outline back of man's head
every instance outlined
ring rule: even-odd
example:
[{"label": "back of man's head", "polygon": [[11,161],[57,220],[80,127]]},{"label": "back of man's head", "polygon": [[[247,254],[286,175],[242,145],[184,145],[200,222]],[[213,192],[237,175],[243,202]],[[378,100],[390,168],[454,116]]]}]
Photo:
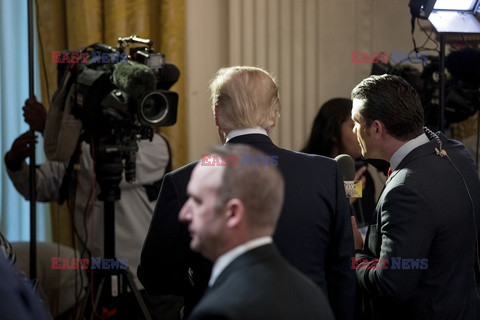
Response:
[{"label": "back of man's head", "polygon": [[238,165],[233,164],[236,161],[230,161],[228,166],[224,169],[220,186],[217,193],[216,210],[222,210],[230,199],[238,199],[243,203],[245,210],[245,221],[250,234],[255,237],[273,234],[275,228],[283,205],[284,193],[284,179],[277,166],[278,162],[276,156],[268,156],[262,152],[256,149],[246,145],[236,144],[232,144],[222,147],[218,147],[213,150],[212,154],[216,154],[220,157],[236,158]]},{"label": "back of man's head", "polygon": [[231,130],[238,129],[260,127],[269,132],[273,129],[280,114],[280,104],[278,87],[274,79],[264,70],[256,67],[242,66],[235,66],[220,69],[211,80],[210,84],[212,105],[213,111],[218,120],[217,124],[223,133],[228,134]]},{"label": "back of man's head", "polygon": [[364,100],[364,106],[360,112],[368,127],[375,120],[379,120],[383,122],[390,135],[399,140],[407,141],[414,138],[423,133],[424,119],[424,112],[419,95],[415,90],[407,81],[400,77],[393,75],[373,75],[365,79],[356,86],[352,91],[352,99]]}]

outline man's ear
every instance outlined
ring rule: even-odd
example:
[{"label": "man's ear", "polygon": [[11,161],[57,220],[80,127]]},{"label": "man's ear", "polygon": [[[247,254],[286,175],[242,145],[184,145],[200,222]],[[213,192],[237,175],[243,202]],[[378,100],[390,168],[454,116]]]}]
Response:
[{"label": "man's ear", "polygon": [[239,226],[244,223],[245,223],[245,208],[243,203],[240,199],[234,198],[228,201],[226,205],[225,216],[226,214],[227,226],[229,228],[235,228]]},{"label": "man's ear", "polygon": [[214,119],[217,130],[218,135],[221,142],[223,145],[226,141],[226,137],[228,135],[224,132],[220,126],[219,121],[219,115],[218,108],[219,107],[215,106],[214,113]]},{"label": "man's ear", "polygon": [[218,129],[219,126],[218,113],[218,109],[217,105],[215,105],[214,112],[214,116],[215,124]]},{"label": "man's ear", "polygon": [[382,138],[387,131],[383,122],[379,120],[374,120],[370,126],[369,129],[370,135],[376,139],[378,139]]}]

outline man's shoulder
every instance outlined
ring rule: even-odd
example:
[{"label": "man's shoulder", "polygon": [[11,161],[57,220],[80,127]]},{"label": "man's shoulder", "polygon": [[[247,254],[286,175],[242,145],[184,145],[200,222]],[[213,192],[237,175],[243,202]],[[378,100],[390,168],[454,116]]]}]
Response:
[{"label": "man's shoulder", "polygon": [[313,154],[310,154],[298,151],[277,147],[279,151],[280,154],[285,157],[289,157],[296,160],[305,162],[318,163],[328,165],[335,165],[335,160],[331,158],[325,156]]},{"label": "man's shoulder", "polygon": [[[261,246],[251,250],[243,254],[236,259],[224,270],[224,274],[218,278],[218,291],[229,290],[234,286],[239,294],[242,292],[247,296],[253,289],[258,290],[267,289],[276,283],[279,284],[278,289],[286,291],[292,290],[298,293],[307,291],[321,293],[317,286],[306,276],[291,265],[280,253],[274,243],[269,245]],[[255,281],[245,281],[245,279],[255,279]]]},{"label": "man's shoulder", "polygon": [[[316,314],[320,314],[320,308],[326,314],[331,315],[324,293],[313,282],[284,260],[277,251],[267,246],[266,247],[254,249],[251,253],[233,262],[236,266],[225,271],[224,278],[214,285],[200,303],[196,311],[200,313],[210,309],[222,314],[239,314],[262,315],[269,319],[273,315],[278,315],[279,310],[285,313],[284,318],[291,313],[300,315],[304,307]],[[273,301],[281,304],[274,307],[270,307]],[[266,306],[260,311],[254,307]],[[303,307],[291,309],[292,305]],[[272,293],[272,287],[277,288]],[[332,320],[333,317],[326,317]],[[235,291],[235,295],[230,294]]]},{"label": "man's shoulder", "polygon": [[[322,185],[326,185],[330,180],[330,182],[334,181],[338,173],[338,167],[336,162],[334,159],[323,156],[303,153],[301,152],[280,148],[279,151],[278,161],[279,167],[283,174],[288,176],[290,180],[291,178],[297,176],[300,182],[303,186],[308,181],[321,181]],[[319,176],[321,176],[322,180],[319,180]]]},{"label": "man's shoulder", "polygon": [[186,176],[187,177],[189,178],[193,170],[198,163],[198,161],[194,161],[196,162],[192,162],[174,170],[173,170],[165,175],[168,176],[169,176],[174,179],[178,179]]},{"label": "man's shoulder", "polygon": [[268,154],[273,155],[277,154],[286,157],[290,157],[300,159],[304,159],[307,161],[320,161],[328,163],[329,162],[334,162],[333,158],[330,158],[323,156],[305,153],[298,151],[277,146],[268,136],[259,134],[250,134],[236,137],[231,139],[229,143],[241,143],[253,146]]},{"label": "man's shoulder", "polygon": [[160,191],[159,199],[158,202],[161,198],[163,199],[162,195],[167,195],[172,193],[181,194],[185,195],[188,183],[190,179],[191,174],[197,162],[193,162],[188,164],[184,166],[171,171],[164,175],[162,185]]}]

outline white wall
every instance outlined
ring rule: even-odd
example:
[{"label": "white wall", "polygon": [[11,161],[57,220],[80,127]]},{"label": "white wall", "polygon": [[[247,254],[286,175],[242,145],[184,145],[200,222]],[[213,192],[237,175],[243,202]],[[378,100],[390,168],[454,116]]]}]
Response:
[{"label": "white wall", "polygon": [[[370,74],[371,63],[352,63],[351,51],[360,51],[369,53],[382,51],[387,52],[398,51],[409,52],[413,47],[410,31],[410,14],[407,0],[186,0],[187,42],[186,61],[189,161],[195,160],[212,145],[218,142],[209,101],[208,82],[216,70],[222,66],[243,64],[263,67],[276,76],[279,81],[282,105],[282,115],[280,121],[272,135],[274,141],[280,146],[297,150],[301,148],[306,140],[314,117],[320,105],[328,99],[339,96],[349,97],[351,90],[357,83]],[[417,45],[423,43],[425,37],[416,30]]]}]

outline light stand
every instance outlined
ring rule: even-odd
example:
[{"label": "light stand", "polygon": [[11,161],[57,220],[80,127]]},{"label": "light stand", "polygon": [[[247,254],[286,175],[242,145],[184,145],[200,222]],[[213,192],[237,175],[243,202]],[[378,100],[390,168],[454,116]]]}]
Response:
[{"label": "light stand", "polygon": [[440,33],[440,44],[439,77],[439,129],[443,134],[445,131],[445,41],[446,43],[445,37],[445,33]]},{"label": "light stand", "polygon": [[[30,248],[29,252],[30,256],[29,258],[30,268],[29,274],[31,279],[35,282],[37,277],[36,263],[37,259],[36,236],[36,164],[35,145],[34,150],[30,155],[29,170],[29,184],[30,206]],[[33,12],[34,0],[28,0],[28,31],[29,75],[29,94],[30,98],[34,98],[34,16]]]},{"label": "light stand", "polygon": [[437,0],[410,0],[409,5],[412,18],[412,37],[413,35],[415,18],[425,19],[429,20],[439,35],[440,39],[439,76],[439,128],[441,132],[445,132],[445,53],[446,33],[465,34],[476,34],[480,33],[480,22],[474,17],[480,10],[480,1],[476,0],[472,0],[468,3],[453,3],[453,1],[447,5],[444,3],[437,4]]}]

